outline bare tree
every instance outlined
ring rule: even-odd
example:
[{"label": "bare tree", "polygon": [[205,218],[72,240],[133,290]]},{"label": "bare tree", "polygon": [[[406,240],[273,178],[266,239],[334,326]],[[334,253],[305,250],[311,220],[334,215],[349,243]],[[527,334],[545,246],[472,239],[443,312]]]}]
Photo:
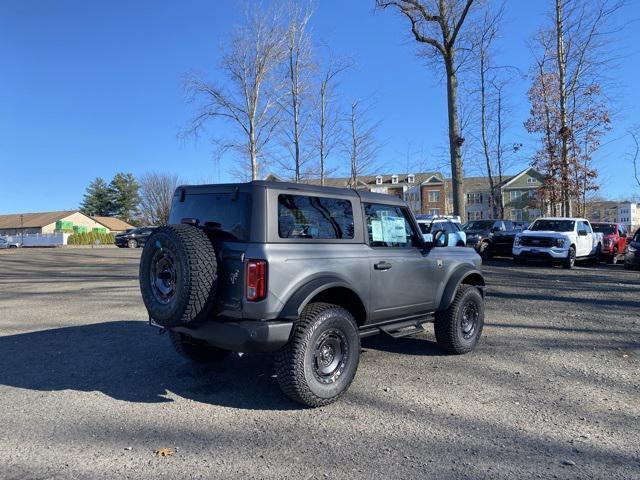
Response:
[{"label": "bare tree", "polygon": [[340,130],[339,112],[335,104],[335,86],[338,75],[351,66],[348,62],[335,62],[330,60],[328,65],[321,76],[318,88],[318,94],[316,144],[318,152],[319,168],[319,176],[321,185],[324,185],[325,179],[327,172],[327,160],[336,146],[340,143]]},{"label": "bare tree", "polygon": [[634,172],[634,176],[637,183],[640,188],[640,177],[639,172],[640,168],[638,165],[638,157],[640,150],[640,145],[637,134],[634,130],[629,130],[629,134],[630,134],[634,142],[635,148],[632,160]]},{"label": "bare tree", "polygon": [[380,146],[376,138],[376,133],[380,123],[372,123],[369,119],[369,109],[366,101],[362,100],[356,100],[351,103],[350,111],[347,119],[349,130],[349,138],[345,145],[345,149],[349,156],[350,174],[349,186],[354,189],[358,188],[358,178],[373,169]]},{"label": "bare tree", "polygon": [[612,19],[623,4],[615,0],[555,0],[551,26],[540,31],[536,38],[540,53],[537,57],[533,83],[529,96],[532,106],[530,118],[525,125],[530,132],[543,133],[544,147],[537,154],[538,163],[546,164],[546,169],[550,207],[557,215],[572,216],[575,206],[580,210],[584,210],[588,192],[598,190],[597,171],[591,165],[592,156],[600,145],[600,138],[611,129],[609,101],[602,88],[607,69],[611,66],[612,38]]},{"label": "bare tree", "polygon": [[478,123],[480,150],[483,164],[481,169],[488,178],[493,215],[504,218],[504,206],[500,186],[504,179],[504,173],[511,164],[513,154],[520,150],[522,144],[516,143],[508,143],[505,138],[508,126],[508,110],[505,91],[517,70],[513,67],[497,65],[495,61],[495,42],[498,36],[504,10],[504,3],[496,12],[486,8],[483,20],[478,25],[473,35],[474,49],[477,55],[477,68],[478,76],[477,89],[475,97],[479,103]]},{"label": "bare tree", "polygon": [[410,20],[412,34],[417,42],[428,46],[443,60],[446,73],[449,140],[449,147],[453,193],[453,206],[455,214],[464,217],[464,193],[463,188],[462,145],[464,141],[461,134],[458,110],[458,82],[456,54],[458,50],[458,39],[468,14],[475,0],[399,0],[395,1],[381,0],[376,0],[377,7],[382,9],[392,6]]},{"label": "bare tree", "polygon": [[250,179],[259,179],[261,163],[265,161],[267,147],[279,122],[279,107],[282,85],[275,77],[275,70],[283,59],[285,34],[280,10],[273,8],[266,10],[257,7],[253,4],[247,4],[243,23],[236,26],[230,37],[220,64],[220,69],[227,81],[225,85],[210,83],[193,74],[189,75],[186,81],[186,87],[190,100],[198,103],[198,109],[186,131],[187,134],[197,134],[210,119],[226,120],[237,129],[233,138],[218,139],[222,152],[232,149],[240,156],[241,171],[250,172]]},{"label": "bare tree", "polygon": [[309,152],[305,151],[304,138],[311,116],[312,110],[309,106],[312,83],[312,75],[315,67],[313,59],[312,45],[308,27],[312,12],[308,6],[303,6],[292,1],[288,4],[289,18],[285,36],[285,61],[286,93],[280,105],[287,119],[282,124],[281,130],[284,137],[284,146],[288,152],[290,160],[281,163],[283,168],[292,172],[294,182],[299,183],[303,176],[303,168],[310,158]]},{"label": "bare tree", "polygon": [[158,172],[148,172],[141,176],[138,180],[140,187],[140,219],[143,224],[160,226],[168,224],[171,204],[174,193],[180,181],[178,175]]}]

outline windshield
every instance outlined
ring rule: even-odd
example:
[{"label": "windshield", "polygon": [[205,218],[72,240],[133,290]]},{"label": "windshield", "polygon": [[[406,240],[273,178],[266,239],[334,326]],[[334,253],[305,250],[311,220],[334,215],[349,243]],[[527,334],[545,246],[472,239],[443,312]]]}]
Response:
[{"label": "windshield", "polygon": [[598,233],[601,233],[605,235],[612,235],[616,233],[617,229],[615,224],[592,224],[593,230]]},{"label": "windshield", "polygon": [[562,220],[543,219],[537,220],[529,227],[529,230],[534,231],[545,231],[566,232],[573,231],[574,229],[575,222],[571,220]]},{"label": "windshield", "polygon": [[493,225],[494,221],[470,221],[465,224],[463,228],[464,231],[475,230],[486,230],[490,229]]}]

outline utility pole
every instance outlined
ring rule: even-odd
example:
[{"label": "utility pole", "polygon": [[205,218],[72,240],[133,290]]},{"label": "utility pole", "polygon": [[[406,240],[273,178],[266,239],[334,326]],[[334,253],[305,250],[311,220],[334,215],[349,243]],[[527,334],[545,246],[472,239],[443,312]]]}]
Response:
[{"label": "utility pole", "polygon": [[22,214],[20,215],[21,231],[21,246],[25,245],[24,244],[24,234],[23,219],[24,215]]}]

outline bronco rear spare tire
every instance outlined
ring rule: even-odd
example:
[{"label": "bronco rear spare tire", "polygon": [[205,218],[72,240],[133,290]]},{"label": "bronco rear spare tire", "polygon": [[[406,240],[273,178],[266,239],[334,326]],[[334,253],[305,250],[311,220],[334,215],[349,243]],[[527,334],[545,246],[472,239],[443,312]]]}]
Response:
[{"label": "bronco rear spare tire", "polygon": [[171,225],[156,229],[148,239],[143,250],[140,263],[139,278],[142,297],[151,318],[161,326],[172,327],[189,324],[208,317],[213,310],[217,283],[217,265],[215,253],[212,243],[203,231],[191,225]]}]

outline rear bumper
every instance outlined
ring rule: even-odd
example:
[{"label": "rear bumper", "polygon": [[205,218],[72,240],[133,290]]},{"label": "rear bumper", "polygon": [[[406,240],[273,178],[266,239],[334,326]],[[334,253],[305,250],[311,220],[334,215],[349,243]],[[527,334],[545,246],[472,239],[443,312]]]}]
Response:
[{"label": "rear bumper", "polygon": [[278,350],[288,342],[294,323],[290,321],[242,321],[234,322],[212,321],[200,325],[196,328],[178,327],[172,328],[173,331],[187,334],[196,339],[202,340],[216,347],[238,352],[266,352]]}]

